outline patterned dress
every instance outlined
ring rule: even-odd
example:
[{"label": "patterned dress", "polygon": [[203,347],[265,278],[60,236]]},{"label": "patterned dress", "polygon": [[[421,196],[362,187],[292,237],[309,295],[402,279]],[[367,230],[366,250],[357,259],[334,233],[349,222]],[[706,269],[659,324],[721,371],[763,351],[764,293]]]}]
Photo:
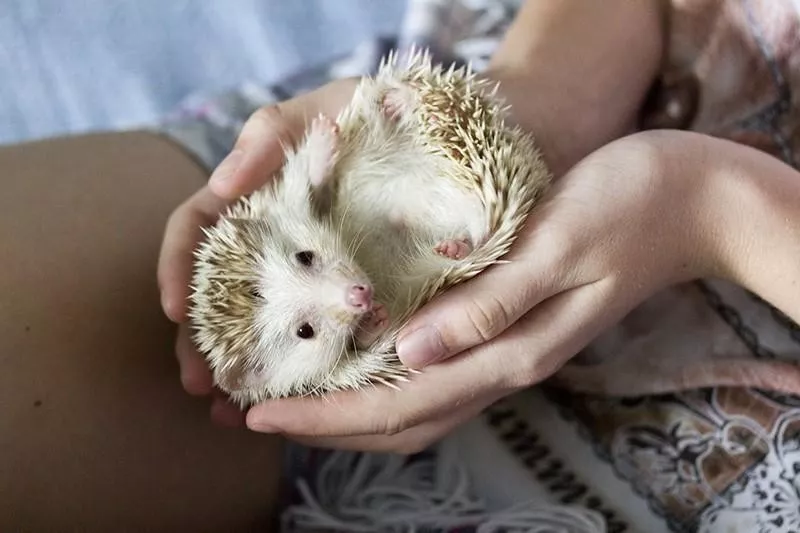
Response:
[{"label": "patterned dress", "polygon": [[[412,531],[494,531],[527,513],[528,525],[560,524],[564,531],[750,533],[800,533],[800,365],[800,326],[745,290],[717,280],[703,280],[668,289],[651,298],[592,344],[550,382],[497,403],[467,428],[409,462],[378,454],[330,453],[293,447],[287,462],[287,479],[297,488],[284,516],[285,531]],[[642,128],[670,127],[695,130],[754,146],[798,168],[800,160],[800,0],[672,0],[668,51],[662,72],[642,112]],[[373,72],[384,52],[414,44],[429,46],[440,61],[469,61],[481,71],[515,14],[520,2],[480,0],[411,0],[402,34],[372,41],[340,61],[267,87],[247,86],[225,94],[193,98],[158,129],[180,142],[211,169],[227,154],[243,121],[259,106],[285,99],[338,77]],[[490,458],[468,452],[471,441],[494,451]],[[512,511],[502,510],[502,504],[520,503],[523,492],[533,499]],[[514,480],[517,484],[505,503],[497,494]],[[454,467],[453,445],[463,466]],[[473,474],[471,482],[457,476],[465,471]],[[466,486],[470,496],[453,496]]]}]

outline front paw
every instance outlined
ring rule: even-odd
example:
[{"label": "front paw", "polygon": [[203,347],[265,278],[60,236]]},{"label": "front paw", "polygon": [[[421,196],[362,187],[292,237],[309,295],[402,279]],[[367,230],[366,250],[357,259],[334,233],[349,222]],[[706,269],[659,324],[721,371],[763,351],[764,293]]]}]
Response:
[{"label": "front paw", "polygon": [[472,249],[469,243],[464,239],[449,239],[443,241],[436,245],[434,249],[436,253],[454,260],[462,259],[471,253]]},{"label": "front paw", "polygon": [[387,330],[389,323],[389,315],[388,311],[384,305],[378,302],[374,302],[371,311],[367,314],[359,325],[358,331],[356,335],[356,340],[359,345],[363,347],[370,345],[383,333]]},{"label": "front paw", "polygon": [[339,126],[333,119],[325,115],[319,115],[312,120],[307,142],[310,152],[308,164],[311,183],[316,186],[323,184],[328,179],[335,165],[338,153],[339,135]]}]

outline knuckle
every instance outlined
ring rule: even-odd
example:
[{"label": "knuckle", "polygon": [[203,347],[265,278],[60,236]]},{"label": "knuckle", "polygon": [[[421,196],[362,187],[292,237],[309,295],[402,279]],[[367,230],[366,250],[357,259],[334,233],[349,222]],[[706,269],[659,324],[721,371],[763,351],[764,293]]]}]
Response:
[{"label": "knuckle", "polygon": [[248,118],[243,127],[239,137],[240,143],[247,143],[264,136],[266,132],[271,132],[280,139],[288,141],[293,141],[293,140],[282,105],[279,103],[271,105],[265,106],[258,109]]},{"label": "knuckle", "polygon": [[183,221],[187,218],[188,210],[188,199],[176,207],[169,215],[165,225],[164,230],[167,235],[174,233],[176,229],[183,225]]},{"label": "knuckle", "polygon": [[466,315],[469,325],[482,342],[486,342],[498,335],[510,325],[512,319],[512,315],[505,302],[496,296],[491,294],[486,294],[482,298],[474,300],[471,304],[466,307]]},{"label": "knuckle", "polygon": [[535,369],[531,367],[535,365],[528,363],[523,363],[523,364],[515,368],[514,371],[506,374],[500,386],[505,390],[514,391],[522,389],[532,385],[538,382],[536,378],[540,373]]},{"label": "knuckle", "polygon": [[509,377],[510,381],[506,385],[515,389],[523,388],[538,384],[548,379],[556,373],[563,363],[555,353],[537,353],[527,352],[518,365],[518,371],[510,374]]},{"label": "knuckle", "polygon": [[270,127],[277,123],[280,123],[283,119],[283,113],[280,104],[273,104],[271,105],[263,106],[257,109],[250,117],[247,122],[249,123],[266,125]]},{"label": "knuckle", "polygon": [[395,436],[408,429],[410,425],[406,419],[402,417],[394,415],[391,415],[382,419],[381,426],[379,429],[379,433],[390,437]]}]

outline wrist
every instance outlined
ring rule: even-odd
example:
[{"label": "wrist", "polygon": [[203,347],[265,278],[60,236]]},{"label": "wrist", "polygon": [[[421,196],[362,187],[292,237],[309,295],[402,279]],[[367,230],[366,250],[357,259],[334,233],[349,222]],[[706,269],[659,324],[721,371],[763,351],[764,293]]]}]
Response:
[{"label": "wrist", "polygon": [[800,322],[800,173],[773,156],[754,148],[719,139],[706,139],[706,153],[714,156],[706,158],[706,175],[710,185],[709,192],[714,195],[708,234],[714,259],[708,274],[739,285],[756,294],[794,319]]}]

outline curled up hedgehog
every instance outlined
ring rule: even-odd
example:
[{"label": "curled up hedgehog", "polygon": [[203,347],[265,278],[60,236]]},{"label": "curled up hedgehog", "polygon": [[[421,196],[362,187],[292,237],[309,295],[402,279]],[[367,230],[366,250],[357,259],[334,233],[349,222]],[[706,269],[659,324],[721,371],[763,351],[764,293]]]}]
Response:
[{"label": "curled up hedgehog", "polygon": [[197,247],[189,312],[195,342],[210,364],[217,385],[242,407],[270,398],[324,393],[379,383],[396,386],[413,372],[402,365],[394,350],[397,333],[417,309],[441,292],[476,275],[499,260],[509,251],[527,216],[550,182],[550,174],[531,136],[505,122],[507,108],[487,80],[481,80],[467,67],[433,65],[428,52],[417,50],[402,63],[394,53],[385,58],[375,76],[361,79],[349,104],[336,117],[320,116],[314,118],[299,146],[287,147],[285,162],[277,178],[229,208],[212,227],[204,229],[206,239]]}]

